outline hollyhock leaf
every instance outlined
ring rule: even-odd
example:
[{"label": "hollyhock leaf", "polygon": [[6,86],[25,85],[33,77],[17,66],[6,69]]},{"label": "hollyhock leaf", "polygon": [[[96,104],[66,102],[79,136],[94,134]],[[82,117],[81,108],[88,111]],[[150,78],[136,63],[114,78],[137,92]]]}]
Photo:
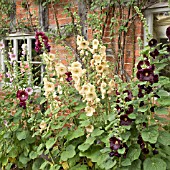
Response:
[{"label": "hollyhock leaf", "polygon": [[42,170],[44,170],[49,163],[48,161],[45,161],[40,167],[39,169]]},{"label": "hollyhock leaf", "polygon": [[162,90],[159,90],[156,94],[161,97],[162,96],[170,96],[170,95],[167,91],[160,89]]},{"label": "hollyhock leaf", "polygon": [[136,114],[134,113],[132,113],[127,116],[131,119],[136,119]]},{"label": "hollyhock leaf", "polygon": [[127,166],[131,165],[131,160],[128,158],[126,158],[126,159],[122,161],[121,165],[123,166]]},{"label": "hollyhock leaf", "polygon": [[38,153],[34,151],[31,151],[29,155],[30,159],[35,159],[38,155]]},{"label": "hollyhock leaf", "polygon": [[81,128],[76,129],[74,132],[68,134],[66,137],[68,141],[69,141],[76,138],[80,137],[84,135],[84,130]]},{"label": "hollyhock leaf", "polygon": [[118,153],[120,154],[124,154],[125,152],[125,148],[121,148],[123,149],[118,149]]},{"label": "hollyhock leaf", "polygon": [[133,161],[130,167],[129,166],[129,170],[141,170],[141,163],[142,163],[140,159]]},{"label": "hollyhock leaf", "polygon": [[22,154],[19,156],[19,160],[22,164],[26,165],[30,160],[30,158],[24,156],[24,154]]},{"label": "hollyhock leaf", "polygon": [[76,154],[75,150],[75,146],[71,145],[70,145],[68,146],[67,146],[65,151],[61,153],[61,159],[62,161],[66,161],[70,158],[73,158]]},{"label": "hollyhock leaf", "polygon": [[77,111],[84,109],[86,107],[86,103],[82,103],[84,102],[80,103],[78,103],[80,104],[73,108]]},{"label": "hollyhock leaf", "polygon": [[132,134],[128,131],[126,131],[126,132],[121,134],[121,138],[125,141],[127,141],[131,135]]},{"label": "hollyhock leaf", "polygon": [[93,137],[98,136],[100,136],[104,131],[105,130],[96,129],[92,132],[91,136]]},{"label": "hollyhock leaf", "polygon": [[147,142],[153,143],[153,144],[157,142],[157,139],[159,135],[158,128],[157,126],[150,126],[152,127],[145,128],[141,133],[142,139]]},{"label": "hollyhock leaf", "polygon": [[47,101],[47,99],[43,97],[41,97],[40,100],[40,105],[41,105]]},{"label": "hollyhock leaf", "polygon": [[104,170],[109,170],[116,165],[116,160],[112,161],[114,160],[108,159],[103,162],[102,163],[101,165],[100,163],[100,167],[106,169]]},{"label": "hollyhock leaf", "polygon": [[75,166],[70,169],[71,170],[88,170],[88,167],[85,165],[79,164]]},{"label": "hollyhock leaf", "polygon": [[139,145],[137,144],[135,145],[134,145],[130,147],[129,148],[128,152],[127,153],[127,158],[129,158],[131,162],[138,159],[140,155],[141,151],[141,149]]},{"label": "hollyhock leaf", "polygon": [[85,127],[89,125],[90,125],[91,121],[90,123],[90,120],[86,120],[84,121],[80,121],[80,125],[81,127]]},{"label": "hollyhock leaf", "polygon": [[168,96],[162,96],[161,98],[157,99],[157,101],[160,105],[165,106],[169,106],[170,104],[170,97]]},{"label": "hollyhock leaf", "polygon": [[144,161],[143,166],[144,170],[166,170],[166,164],[162,159],[154,157],[150,158],[148,158]]},{"label": "hollyhock leaf", "polygon": [[47,149],[53,148],[51,147],[55,144],[56,140],[55,138],[50,138],[48,141],[47,139],[46,146]]},{"label": "hollyhock leaf", "polygon": [[94,143],[95,139],[94,137],[90,137],[88,138],[87,138],[85,142],[82,144],[78,146],[78,149],[84,152],[85,151]]},{"label": "hollyhock leaf", "polygon": [[166,131],[160,131],[158,139],[158,142],[164,145],[170,145],[170,133]]},{"label": "hollyhock leaf", "polygon": [[155,109],[156,114],[163,115],[168,115],[169,113],[169,112],[168,108],[159,108],[161,107]]},{"label": "hollyhock leaf", "polygon": [[18,140],[26,139],[28,132],[26,131],[18,131],[17,133],[16,131],[16,136]]},{"label": "hollyhock leaf", "polygon": [[145,112],[149,109],[148,108],[147,106],[143,106],[137,109],[139,110],[137,111],[141,112]]},{"label": "hollyhock leaf", "polygon": [[39,158],[35,160],[32,166],[32,170],[37,170],[41,168],[39,167],[43,164],[44,160],[45,159]]},{"label": "hollyhock leaf", "polygon": [[102,149],[102,147],[98,145],[96,146],[90,147],[92,148],[84,152],[80,152],[79,155],[80,157],[84,157],[84,156],[90,159],[91,159],[92,162],[98,162],[100,160],[101,154],[100,149]]}]

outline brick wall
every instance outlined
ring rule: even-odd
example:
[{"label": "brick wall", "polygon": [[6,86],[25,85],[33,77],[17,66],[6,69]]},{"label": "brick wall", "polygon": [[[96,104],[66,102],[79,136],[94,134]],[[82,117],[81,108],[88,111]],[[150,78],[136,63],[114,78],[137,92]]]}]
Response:
[{"label": "brick wall", "polygon": [[[129,74],[131,74],[134,61],[136,61],[136,59],[139,55],[139,48],[137,42],[137,38],[139,37],[143,38],[143,33],[142,24],[139,18],[136,18],[134,24],[131,24],[130,28],[127,33],[126,39],[125,54],[124,63],[125,61],[125,68]],[[39,8],[38,4],[35,3],[34,0],[28,0],[28,4],[25,4],[24,4],[22,0],[16,0],[16,21],[22,20],[22,22],[26,22],[30,21],[29,14],[30,12],[32,16],[32,21],[31,21],[33,25],[37,25],[39,16]],[[55,6],[49,5],[48,8],[48,16],[49,28],[56,28],[55,13],[58,20],[58,22],[61,27],[71,22],[71,17],[66,14],[64,14],[64,5],[68,3],[69,2],[70,4],[70,1],[66,0],[61,0],[60,3],[56,4]],[[113,53],[111,49],[114,47],[117,52],[118,46],[117,41],[117,37],[115,37],[114,42],[112,39],[112,44],[109,35],[110,34],[110,30],[108,26],[111,22],[109,20],[105,29],[105,33],[103,38],[103,42],[108,45],[108,60],[114,61],[114,57]],[[68,54],[66,49],[62,46],[58,44],[57,44],[52,40],[50,40],[51,50],[52,54],[56,52],[56,49],[59,53],[60,59],[61,59],[63,63],[66,63],[65,58]],[[77,10],[77,6],[76,1],[72,0],[72,6],[71,11],[75,11]],[[72,37],[66,40],[74,47],[75,47],[75,41]],[[88,31],[88,38],[92,40],[92,33],[93,35],[91,28],[89,28]],[[29,11],[26,10],[27,6],[28,5],[29,5]]]}]

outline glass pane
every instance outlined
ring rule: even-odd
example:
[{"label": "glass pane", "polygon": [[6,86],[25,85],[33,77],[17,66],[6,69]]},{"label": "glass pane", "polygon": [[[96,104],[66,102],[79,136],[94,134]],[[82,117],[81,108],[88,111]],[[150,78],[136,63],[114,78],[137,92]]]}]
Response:
[{"label": "glass pane", "polygon": [[33,82],[35,79],[34,85],[38,86],[41,82],[41,65],[39,64],[32,64],[33,68],[32,70],[33,76]]},{"label": "glass pane", "polygon": [[[19,39],[18,42],[18,61],[21,61],[22,53],[22,44],[27,44],[27,40],[21,39]],[[26,58],[26,56],[25,54],[24,61],[28,60]]]},{"label": "glass pane", "polygon": [[12,51],[12,49],[14,45],[13,44],[13,40],[5,40],[4,44],[5,42],[5,49],[7,52]]},{"label": "glass pane", "polygon": [[39,61],[40,63],[41,59],[40,57],[35,50],[35,39],[31,39],[31,43],[32,55],[32,61]]}]

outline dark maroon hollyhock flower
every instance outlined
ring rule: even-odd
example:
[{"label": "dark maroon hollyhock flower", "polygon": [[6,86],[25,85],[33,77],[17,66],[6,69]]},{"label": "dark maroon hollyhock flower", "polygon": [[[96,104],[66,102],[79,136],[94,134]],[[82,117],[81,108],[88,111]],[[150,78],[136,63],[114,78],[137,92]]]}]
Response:
[{"label": "dark maroon hollyhock flower", "polygon": [[19,106],[23,108],[24,109],[26,109],[26,102],[24,101],[20,101],[20,102]]},{"label": "dark maroon hollyhock flower", "polygon": [[159,80],[159,76],[158,75],[154,75],[154,81],[153,79],[154,83],[157,83]]},{"label": "dark maroon hollyhock flower", "polygon": [[157,149],[156,151],[155,149],[151,152],[153,152],[153,155],[155,155],[159,153]]},{"label": "dark maroon hollyhock flower", "polygon": [[157,40],[155,39],[151,39],[148,43],[149,46],[152,47],[156,46],[157,44]]},{"label": "dark maroon hollyhock flower", "polygon": [[70,72],[65,73],[67,76],[66,81],[71,82],[72,80],[72,73]]},{"label": "dark maroon hollyhock flower", "polygon": [[151,112],[154,112],[155,110],[155,106],[152,106],[150,109]]},{"label": "dark maroon hollyhock flower", "polygon": [[125,126],[131,125],[132,121],[133,120],[129,118],[127,114],[123,114],[125,115],[121,115],[120,118],[120,125]]},{"label": "dark maroon hollyhock flower", "polygon": [[141,101],[139,105],[139,107],[145,106],[144,105],[144,101]]},{"label": "dark maroon hollyhock flower", "polygon": [[134,110],[133,105],[129,105],[127,111],[126,109],[126,114],[130,114],[133,113]]},{"label": "dark maroon hollyhock flower", "polygon": [[138,97],[140,98],[144,97],[144,94],[142,93],[142,89],[139,89],[138,92]]},{"label": "dark maroon hollyhock flower", "polygon": [[27,100],[28,98],[28,93],[26,91],[22,90],[18,90],[17,93],[17,99],[18,97],[21,102],[22,102]]},{"label": "dark maroon hollyhock flower", "polygon": [[151,86],[147,86],[149,87],[145,87],[145,92],[148,94],[150,94],[153,90]]},{"label": "dark maroon hollyhock flower", "polygon": [[115,109],[116,108],[118,112],[118,114],[119,114],[124,111],[119,105],[116,105]]},{"label": "dark maroon hollyhock flower", "polygon": [[[42,48],[44,44],[46,50],[48,51],[46,52],[50,52],[50,46],[48,42],[48,38],[45,34],[44,32],[36,32],[35,39],[36,39],[35,46],[35,51],[40,54],[41,54],[43,53]],[[41,44],[44,43],[43,45]]]},{"label": "dark maroon hollyhock flower", "polygon": [[149,81],[150,83],[154,83],[154,74],[152,69],[145,68],[145,69],[138,70],[137,74],[137,78],[141,81]]},{"label": "dark maroon hollyhock flower", "polygon": [[111,157],[116,156],[117,157],[121,157],[121,155],[117,152],[118,151],[114,152],[113,151],[109,153],[110,158]]},{"label": "dark maroon hollyhock flower", "polygon": [[168,45],[166,49],[168,53],[169,52],[170,54],[170,45]]},{"label": "dark maroon hollyhock flower", "polygon": [[149,154],[149,149],[147,148],[143,148],[142,151],[144,154]]},{"label": "dark maroon hollyhock flower", "polygon": [[113,150],[118,150],[119,149],[121,145],[121,141],[115,137],[112,137],[108,140],[110,140],[110,148]]},{"label": "dark maroon hollyhock flower", "polygon": [[159,55],[159,52],[156,48],[154,51],[150,52],[150,56],[154,58],[155,60],[155,57]]},{"label": "dark maroon hollyhock flower", "polygon": [[144,60],[139,61],[139,62],[137,66],[138,71],[139,70],[143,68],[142,67],[143,65],[148,66],[150,66],[150,62],[147,60],[142,61]]},{"label": "dark maroon hollyhock flower", "polygon": [[117,91],[119,90],[116,90],[116,95],[120,95],[121,94]]},{"label": "dark maroon hollyhock flower", "polygon": [[125,100],[126,102],[131,101],[133,96],[131,91],[130,90],[126,90],[124,91],[122,92],[124,93],[128,93],[126,94],[129,96],[125,97]]},{"label": "dark maroon hollyhock flower", "polygon": [[18,99],[20,95],[20,94],[22,91],[23,90],[18,90],[16,96]]},{"label": "dark maroon hollyhock flower", "polygon": [[166,35],[170,41],[170,25],[166,30]]}]

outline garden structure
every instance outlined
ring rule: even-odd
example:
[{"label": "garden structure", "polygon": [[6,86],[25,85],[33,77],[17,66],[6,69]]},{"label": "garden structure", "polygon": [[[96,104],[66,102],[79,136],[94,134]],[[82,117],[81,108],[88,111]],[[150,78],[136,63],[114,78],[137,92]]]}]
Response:
[{"label": "garden structure", "polygon": [[170,101],[170,64],[169,60],[170,52],[170,10],[168,1],[143,0],[15,0],[0,0],[0,7],[0,170],[17,170],[21,169],[30,170],[145,170],[170,170],[170,115],[169,111]]}]

